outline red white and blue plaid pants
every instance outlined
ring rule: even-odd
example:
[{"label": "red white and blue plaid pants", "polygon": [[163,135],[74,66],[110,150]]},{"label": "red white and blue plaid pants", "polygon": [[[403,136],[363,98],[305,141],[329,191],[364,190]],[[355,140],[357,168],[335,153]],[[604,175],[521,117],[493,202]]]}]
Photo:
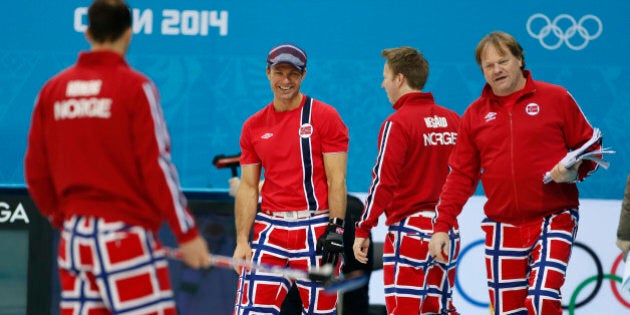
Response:
[{"label": "red white and blue plaid pants", "polygon": [[164,315],[176,314],[165,253],[152,233],[140,227],[127,225],[120,222],[81,216],[74,216],[64,223],[58,250],[58,263],[61,286],[61,296],[60,309],[62,315],[101,315],[110,314],[143,315],[147,314]]},{"label": "red white and blue plaid pants", "polygon": [[[284,218],[279,218],[259,211],[256,216],[253,229],[252,248],[252,261],[257,264],[274,265],[297,269],[306,270],[310,267],[321,267],[321,255],[316,255],[316,243],[319,236],[324,233],[329,220],[328,212],[305,218],[288,220]],[[337,293],[324,293],[322,283],[301,279],[289,279],[276,274],[253,270],[249,272],[243,272],[239,278],[234,315],[263,314],[279,314],[281,305],[293,281],[295,281],[302,301],[304,314],[325,314],[332,315],[336,314]],[[334,270],[338,274],[340,264]]]},{"label": "red white and blue plaid pants", "polygon": [[577,232],[578,222],[578,209],[568,209],[535,221],[520,225],[513,225],[494,221],[487,218],[482,221],[482,228],[486,234],[485,247],[485,257],[490,300],[491,314],[530,315],[562,315],[561,300],[561,287],[564,283],[568,263]]},{"label": "red white and blue plaid pants", "polygon": [[429,254],[428,245],[433,232],[432,216],[414,215],[390,226],[383,248],[383,263],[385,299],[388,314],[392,315],[435,314],[453,315],[458,314],[452,302],[452,289],[455,284],[456,265],[459,253],[460,243],[459,231],[453,229],[449,232],[450,250],[446,264],[436,262]]}]

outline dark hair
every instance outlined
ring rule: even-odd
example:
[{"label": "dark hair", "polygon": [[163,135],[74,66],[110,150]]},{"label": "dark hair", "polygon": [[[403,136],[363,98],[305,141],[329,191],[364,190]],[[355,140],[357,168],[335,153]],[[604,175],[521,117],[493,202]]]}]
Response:
[{"label": "dark hair", "polygon": [[421,90],[423,89],[428,77],[429,71],[429,66],[428,62],[418,50],[407,46],[402,46],[404,47],[384,49],[382,52],[382,56],[387,59],[387,63],[394,74],[402,73],[407,80],[410,87],[414,89]]},{"label": "dark hair", "polygon": [[488,44],[492,44],[497,51],[502,55],[507,54],[503,47],[504,45],[509,50],[512,55],[518,59],[522,60],[521,70],[525,69],[525,53],[523,49],[513,36],[507,33],[499,31],[495,31],[487,35],[480,41],[475,50],[475,56],[477,64],[481,67],[481,55],[483,51],[484,51]]},{"label": "dark hair", "polygon": [[92,38],[96,42],[102,43],[105,42],[113,42],[120,38],[125,31],[131,27],[132,20],[130,10],[126,3],[122,0],[95,0],[88,9],[88,18],[89,24],[88,28]]}]

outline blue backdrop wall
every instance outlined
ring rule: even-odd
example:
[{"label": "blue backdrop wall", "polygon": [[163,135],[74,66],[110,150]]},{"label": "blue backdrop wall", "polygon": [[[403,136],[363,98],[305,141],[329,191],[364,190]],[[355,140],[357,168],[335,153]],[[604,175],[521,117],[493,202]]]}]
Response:
[{"label": "blue backdrop wall", "polygon": [[[630,11],[630,2],[621,0],[527,1],[513,2],[482,0],[474,1],[429,1],[413,0],[387,1],[201,0],[128,0],[134,9],[135,33],[128,58],[132,66],[152,77],[159,89],[173,144],[172,151],[184,188],[227,188],[228,171],[215,169],[211,162],[215,155],[237,153],[240,128],[246,118],[270,101],[272,96],[265,75],[265,58],[269,48],[281,42],[290,41],[302,46],[309,55],[308,74],[302,91],[336,107],[349,127],[351,137],[348,173],[348,189],[359,193],[367,190],[376,153],[376,139],[381,121],[393,111],[381,86],[383,60],[379,55],[383,48],[408,45],[422,50],[431,64],[431,73],[425,90],[433,92],[438,102],[460,113],[478,96],[484,82],[473,56],[475,45],[482,36],[493,30],[504,30],[514,35],[525,48],[527,65],[536,78],[565,86],[571,91],[592,123],[603,130],[606,144],[618,152],[608,159],[613,163],[608,171],[601,170],[581,185],[582,196],[590,198],[620,198],[630,168],[627,113],[630,103],[629,57],[630,37],[626,13]],[[0,184],[23,185],[23,157],[33,101],[41,85],[51,76],[74,62],[78,51],[89,49],[83,34],[86,24],[85,9],[91,1],[3,1],[0,5],[0,126]]]}]

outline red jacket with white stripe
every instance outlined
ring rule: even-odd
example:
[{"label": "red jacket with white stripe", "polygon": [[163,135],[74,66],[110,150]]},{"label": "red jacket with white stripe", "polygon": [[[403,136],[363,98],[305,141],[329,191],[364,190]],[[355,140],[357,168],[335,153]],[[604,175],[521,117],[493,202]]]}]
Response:
[{"label": "red jacket with white stripe", "polygon": [[[481,97],[471,104],[463,115],[457,143],[449,161],[451,170],[441,193],[435,227],[435,232],[445,232],[456,224],[456,218],[469,197],[473,194],[479,178],[488,199],[484,207],[485,216],[495,221],[516,224],[523,223],[552,214],[563,209],[578,207],[578,190],[574,183],[554,183],[544,184],[542,180],[545,173],[551,170],[566,154],[570,149],[576,149],[589,140],[594,130],[569,92],[562,87],[531,79],[530,71],[525,71],[526,84],[513,101],[512,106],[503,106],[486,83]],[[588,160],[581,165],[578,179],[583,179],[598,166]]]},{"label": "red jacket with white stripe", "polygon": [[448,158],[455,144],[460,119],[457,113],[435,104],[432,93],[415,92],[406,94],[399,98],[393,106],[396,111],[385,120],[380,129],[379,136],[378,154],[372,174],[372,181],[368,194],[364,211],[355,230],[356,237],[367,238],[371,229],[378,224],[378,218],[382,213],[386,213],[385,225],[390,225],[420,211],[433,210],[438,201],[439,194],[448,171]]},{"label": "red jacket with white stripe", "polygon": [[175,167],[171,161],[169,136],[163,116],[157,91],[152,82],[143,75],[131,69],[121,55],[108,51],[81,53],[76,64],[60,73],[46,83],[40,92],[34,108],[25,161],[25,174],[29,192],[40,210],[57,227],[72,215],[84,215],[122,221],[132,225],[138,225],[157,232],[165,218],[180,243],[198,236],[194,220],[187,207],[186,199],[181,192]]}]

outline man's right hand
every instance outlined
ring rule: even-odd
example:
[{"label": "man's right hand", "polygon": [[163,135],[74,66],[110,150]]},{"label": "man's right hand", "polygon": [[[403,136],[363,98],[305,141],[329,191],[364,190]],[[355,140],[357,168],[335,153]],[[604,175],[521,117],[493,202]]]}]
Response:
[{"label": "man's right hand", "polygon": [[368,251],[370,242],[369,238],[365,238],[355,237],[353,248],[355,259],[361,263],[366,264],[368,261]]},{"label": "man's right hand", "polygon": [[210,267],[210,255],[206,241],[199,235],[191,240],[186,242],[179,245],[179,248],[182,254],[182,258],[185,264],[194,269],[205,268]]},{"label": "man's right hand", "polygon": [[429,245],[429,251],[431,256],[435,259],[440,262],[447,263],[447,258],[445,253],[448,253],[450,248],[450,242],[448,234],[444,232],[435,232],[431,238]]},{"label": "man's right hand", "polygon": [[[237,243],[233,256],[233,259],[237,260],[241,260],[250,261],[252,258],[252,251],[251,247],[249,243],[243,242],[245,243]],[[241,271],[242,267],[238,266],[235,266],[234,269],[237,274],[240,274],[242,270]]]}]

